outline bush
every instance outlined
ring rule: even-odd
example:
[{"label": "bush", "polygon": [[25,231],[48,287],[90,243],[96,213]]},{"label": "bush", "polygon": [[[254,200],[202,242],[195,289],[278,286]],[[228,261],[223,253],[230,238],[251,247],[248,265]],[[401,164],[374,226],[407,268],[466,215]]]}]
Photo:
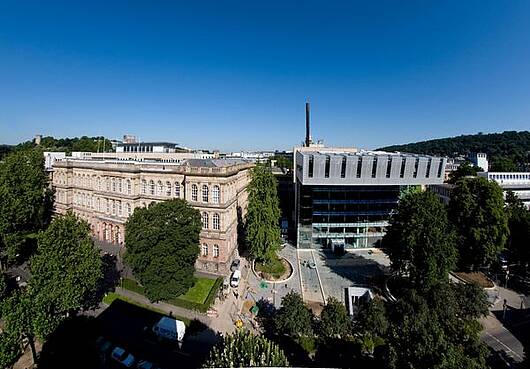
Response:
[{"label": "bush", "polygon": [[274,255],[270,260],[264,263],[260,262],[255,262],[255,270],[264,273],[264,277],[271,276],[274,278],[280,278],[284,274],[286,269],[281,259]]}]

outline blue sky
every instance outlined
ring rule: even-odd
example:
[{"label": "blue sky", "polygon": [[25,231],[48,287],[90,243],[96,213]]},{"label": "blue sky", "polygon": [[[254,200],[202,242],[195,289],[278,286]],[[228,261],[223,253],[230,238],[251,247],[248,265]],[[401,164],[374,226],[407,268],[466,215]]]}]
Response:
[{"label": "blue sky", "polygon": [[57,136],[103,135],[118,139],[125,133],[136,134],[143,140],[175,141],[186,146],[221,150],[291,148],[304,138],[304,102],[308,97],[312,105],[313,137],[323,139],[330,145],[352,145],[366,148],[469,133],[530,129],[530,1],[524,1],[317,1],[217,1],[213,2],[143,1],[0,1],[0,143],[15,143],[32,138],[35,133]]}]

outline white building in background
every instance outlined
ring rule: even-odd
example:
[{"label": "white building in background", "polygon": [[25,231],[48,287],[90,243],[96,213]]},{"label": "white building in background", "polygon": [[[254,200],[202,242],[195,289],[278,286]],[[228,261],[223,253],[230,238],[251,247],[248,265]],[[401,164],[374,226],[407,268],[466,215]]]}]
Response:
[{"label": "white building in background", "polygon": [[521,199],[526,206],[530,209],[530,172],[479,172],[477,175],[488,179],[497,182],[504,192],[505,196],[507,191],[512,191],[517,197]]},{"label": "white building in background", "polygon": [[53,164],[56,160],[60,160],[65,158],[66,154],[65,152],[45,152],[43,153],[44,157],[44,166],[46,171],[51,171],[52,169]]},{"label": "white building in background", "polygon": [[474,153],[469,155],[469,158],[472,163],[480,168],[485,172],[487,172],[489,168],[489,163],[487,158],[487,154],[483,153]]}]

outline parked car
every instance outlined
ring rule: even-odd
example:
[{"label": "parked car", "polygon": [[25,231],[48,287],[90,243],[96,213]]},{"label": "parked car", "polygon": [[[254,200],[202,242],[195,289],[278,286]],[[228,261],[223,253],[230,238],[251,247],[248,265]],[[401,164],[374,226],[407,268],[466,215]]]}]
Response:
[{"label": "parked car", "polygon": [[96,341],[96,346],[98,350],[101,355],[106,355],[112,346],[111,342],[100,336]]},{"label": "parked car", "polygon": [[239,270],[235,270],[232,274],[230,281],[230,283],[231,287],[235,288],[239,285],[241,277],[241,271]]},{"label": "parked car", "polygon": [[129,353],[124,349],[120,347],[116,347],[111,353],[111,358],[124,366],[128,368],[132,368],[135,364],[136,360],[133,355]]},{"label": "parked car", "polygon": [[231,265],[230,269],[231,271],[235,271],[239,269],[241,261],[240,259],[234,259]]},{"label": "parked car", "polygon": [[139,369],[161,369],[158,367],[153,363],[149,361],[145,360],[140,360],[137,365],[136,368]]}]

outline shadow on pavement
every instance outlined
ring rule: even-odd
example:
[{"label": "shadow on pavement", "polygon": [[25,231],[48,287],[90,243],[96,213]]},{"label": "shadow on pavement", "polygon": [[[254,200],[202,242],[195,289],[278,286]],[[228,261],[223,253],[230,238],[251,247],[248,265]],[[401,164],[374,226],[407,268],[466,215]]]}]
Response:
[{"label": "shadow on pavement", "polygon": [[527,349],[530,345],[530,308],[524,309],[518,309],[507,307],[505,317],[502,310],[494,311],[492,312],[499,321],[503,324],[505,328],[509,330],[521,343]]},{"label": "shadow on pavement", "polygon": [[101,368],[100,360],[96,346],[96,340],[99,334],[100,328],[96,319],[92,317],[79,316],[66,319],[59,326],[49,337],[44,344],[39,359],[39,368],[44,369],[58,369],[67,368],[90,369]]},{"label": "shadow on pavement", "polygon": [[97,319],[102,329],[102,335],[114,344],[123,347],[139,359],[149,360],[164,368],[174,368],[181,367],[192,368],[201,366],[213,345],[218,341],[218,334],[202,323],[197,321],[192,321],[187,328],[182,348],[179,349],[175,343],[159,340],[152,332],[151,328],[165,315],[130,304],[120,300],[115,300]]}]

